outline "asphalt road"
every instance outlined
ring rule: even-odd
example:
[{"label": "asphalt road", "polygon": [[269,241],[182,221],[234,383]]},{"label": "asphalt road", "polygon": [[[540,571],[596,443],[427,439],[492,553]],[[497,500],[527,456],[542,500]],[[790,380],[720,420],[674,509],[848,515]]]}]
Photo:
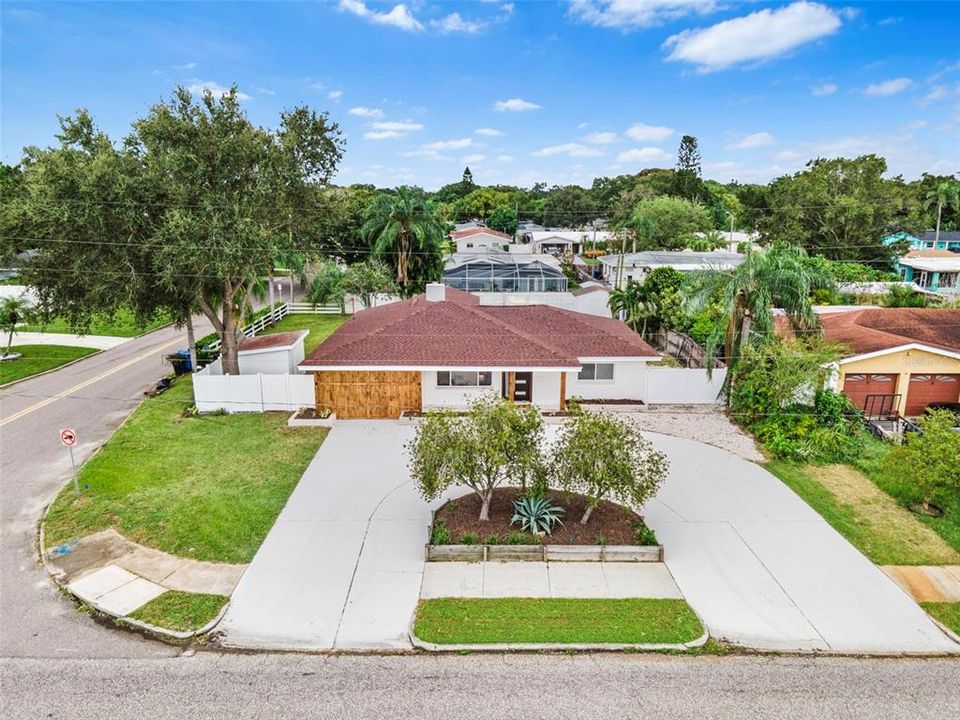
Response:
[{"label": "asphalt road", "polygon": [[151,719],[158,718],[305,718],[529,719],[716,718],[867,718],[873,720],[960,717],[960,663],[950,660],[905,661],[786,657],[683,657],[630,655],[382,657],[358,656],[228,655],[201,653],[178,659],[118,661],[22,660],[0,664],[0,709],[4,718]]},{"label": "asphalt road", "polygon": [[[148,657],[172,655],[172,649],[126,633],[98,626],[60,595],[37,560],[36,539],[37,524],[44,509],[71,475],[68,451],[59,443],[59,430],[68,427],[77,431],[79,442],[74,451],[78,465],[88,458],[132,411],[148,388],[171,369],[162,359],[175,349],[186,346],[185,331],[169,327],[142,336],[52,373],[27,380],[0,391],[0,635],[0,654],[4,657]],[[210,332],[206,321],[197,323],[197,337]]]}]

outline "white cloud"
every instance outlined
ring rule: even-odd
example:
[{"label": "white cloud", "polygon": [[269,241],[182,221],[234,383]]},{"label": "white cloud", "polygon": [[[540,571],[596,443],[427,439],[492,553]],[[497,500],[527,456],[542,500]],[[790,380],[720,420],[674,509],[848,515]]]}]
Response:
[{"label": "white cloud", "polygon": [[615,143],[618,139],[616,133],[612,132],[594,132],[585,136],[584,141],[590,144],[603,145]]},{"label": "white cloud", "polygon": [[471,138],[456,139],[443,141],[437,141],[425,144],[421,149],[429,151],[436,151],[447,150],[464,149],[472,146],[473,142]]},{"label": "white cloud", "polygon": [[738,140],[727,145],[727,149],[748,149],[760,147],[775,143],[775,137],[769,132],[764,131],[746,135]]},{"label": "white cloud", "polygon": [[[187,90],[194,95],[202,95],[208,90],[216,97],[221,97],[230,92],[230,88],[225,87],[213,81],[201,81],[197,80],[192,82],[187,86]],[[243,92],[237,91],[237,99],[241,101],[251,100],[251,96]]]},{"label": "white cloud", "polygon": [[43,17],[42,13],[30,9],[14,8],[6,11],[7,15],[14,18],[24,20],[31,20],[38,19]]},{"label": "white cloud", "polygon": [[331,100],[339,100],[343,94],[343,90],[332,90],[327,93],[327,98]]},{"label": "white cloud", "polygon": [[362,106],[359,106],[348,109],[348,114],[361,117],[380,117],[383,115],[383,111],[378,108],[370,108]]},{"label": "white cloud", "polygon": [[341,11],[345,11],[374,23],[398,28],[405,31],[412,32],[422,31],[424,27],[412,14],[404,4],[398,4],[388,12],[379,12],[369,9],[362,0],[340,0],[338,7]]},{"label": "white cloud", "polygon": [[479,163],[486,159],[486,155],[482,154],[471,154],[461,158],[461,162],[468,163]]},{"label": "white cloud", "polygon": [[641,148],[636,148],[622,152],[617,156],[617,161],[622,163],[633,162],[658,162],[668,160],[670,155],[661,149],[654,147],[645,147]]},{"label": "white cloud", "polygon": [[480,33],[488,27],[488,23],[483,21],[466,19],[457,12],[454,12],[438,20],[433,20],[429,24],[442,34],[459,34],[472,35]]},{"label": "white cloud", "polygon": [[269,88],[253,85],[255,86],[251,86],[254,91],[260,94],[271,96],[275,95],[277,92]]},{"label": "white cloud", "polygon": [[950,91],[946,85],[934,85],[928,93],[921,98],[920,103],[921,106],[925,106],[938,101],[946,99],[950,96]]},{"label": "white cloud", "polygon": [[197,67],[198,63],[196,62],[188,62],[183,64],[177,65],[172,65],[173,69],[183,71],[187,70],[191,70]]},{"label": "white cloud", "polygon": [[488,137],[500,137],[504,135],[503,132],[493,128],[481,128],[474,130],[475,134]]},{"label": "white cloud", "polygon": [[506,100],[500,100],[495,102],[493,109],[500,112],[517,112],[541,109],[541,105],[519,98],[513,98]]},{"label": "white cloud", "polygon": [[594,26],[619,29],[625,32],[641,28],[650,27],[693,14],[704,14],[712,12],[717,9],[719,3],[715,0],[570,0],[568,15],[574,19]]},{"label": "white cloud", "polygon": [[900,17],[892,16],[880,20],[877,24],[880,26],[885,26],[899,23],[903,19]]},{"label": "white cloud", "polygon": [[674,133],[674,129],[664,126],[654,126],[641,123],[636,123],[626,130],[626,135],[632,139],[641,142],[661,142],[667,139]]},{"label": "white cloud", "polygon": [[403,132],[410,132],[424,129],[424,124],[407,121],[378,121],[371,123],[371,127],[376,130],[385,130]]},{"label": "white cloud", "polygon": [[907,123],[906,127],[909,129],[920,129],[924,128],[928,126],[927,122],[923,120],[915,120]]},{"label": "white cloud", "polygon": [[909,88],[913,83],[912,79],[905,77],[900,77],[885,81],[868,85],[863,91],[863,95],[875,97],[885,97],[897,94]]},{"label": "white cloud", "polygon": [[373,140],[381,140],[405,137],[406,133],[401,132],[394,130],[385,130],[381,131],[368,131],[363,134],[364,139]]},{"label": "white cloud", "polygon": [[566,143],[564,144],[550,146],[542,148],[532,153],[535,157],[547,157],[557,155],[564,155],[574,157],[595,157],[603,154],[600,150],[578,143]]},{"label": "white cloud", "polygon": [[768,60],[782,55],[804,44],[835,33],[842,24],[838,13],[825,5],[801,0],[783,8],[759,10],[745,16],[724,21],[706,28],[685,30],[668,38],[663,44],[663,48],[673,48],[667,60],[693,63],[702,72],[720,70],[742,63]]},{"label": "white cloud", "polygon": [[590,126],[590,122],[582,122],[577,125],[577,129],[584,129]]},{"label": "white cloud", "polygon": [[515,159],[512,155],[502,154],[495,159],[499,163],[506,163],[513,162]]},{"label": "white cloud", "polygon": [[838,86],[833,83],[825,83],[815,86],[811,90],[811,94],[816,97],[828,96],[837,92]]}]

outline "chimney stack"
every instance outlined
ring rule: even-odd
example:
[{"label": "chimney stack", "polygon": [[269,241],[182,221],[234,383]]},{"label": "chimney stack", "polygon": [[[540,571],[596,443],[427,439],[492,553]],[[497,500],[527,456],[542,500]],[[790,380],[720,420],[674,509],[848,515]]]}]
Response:
[{"label": "chimney stack", "polygon": [[427,283],[425,291],[426,300],[430,302],[441,302],[445,301],[445,285],[441,283]]}]

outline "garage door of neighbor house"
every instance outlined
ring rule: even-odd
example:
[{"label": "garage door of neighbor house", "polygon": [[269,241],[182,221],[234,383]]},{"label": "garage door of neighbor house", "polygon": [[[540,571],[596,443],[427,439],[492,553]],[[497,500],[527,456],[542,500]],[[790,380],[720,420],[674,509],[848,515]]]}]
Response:
[{"label": "garage door of neighbor house", "polygon": [[905,415],[910,416],[920,415],[927,406],[932,403],[956,403],[960,398],[960,374],[912,374],[910,377],[909,390],[906,402]]},{"label": "garage door of neighbor house", "polygon": [[891,374],[848,374],[844,376],[843,393],[847,395],[856,407],[864,410],[868,395],[891,395],[895,393],[896,376]]},{"label": "garage door of neighbor house", "polygon": [[421,391],[421,372],[361,371],[324,371],[315,373],[315,394],[317,408],[330,407],[340,419],[380,418],[386,419],[399,417],[403,411],[420,411],[422,406]]}]

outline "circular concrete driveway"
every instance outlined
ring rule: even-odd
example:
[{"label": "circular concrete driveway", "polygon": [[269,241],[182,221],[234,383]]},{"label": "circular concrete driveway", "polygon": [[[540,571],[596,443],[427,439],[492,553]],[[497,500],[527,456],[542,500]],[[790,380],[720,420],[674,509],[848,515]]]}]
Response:
[{"label": "circular concrete driveway", "polygon": [[671,460],[670,476],[654,500],[646,505],[643,515],[665,547],[665,560],[685,596],[707,624],[712,636],[754,648],[780,650],[811,650],[853,653],[948,653],[960,650],[928,617],[915,602],[779,480],[762,467],[723,450],[688,439],[652,433],[645,433]]}]

